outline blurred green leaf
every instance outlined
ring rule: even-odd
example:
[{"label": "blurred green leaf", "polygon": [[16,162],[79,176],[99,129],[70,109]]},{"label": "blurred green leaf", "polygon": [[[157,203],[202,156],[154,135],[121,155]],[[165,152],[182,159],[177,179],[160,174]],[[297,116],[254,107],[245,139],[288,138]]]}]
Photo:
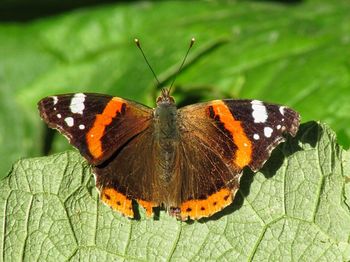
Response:
[{"label": "blurred green leaf", "polygon": [[4,261],[23,260],[27,261],[42,260],[49,261],[126,260],[130,261],[139,260],[145,261],[162,260],[211,260],[244,261],[248,260],[301,261],[348,261],[350,257],[349,237],[350,233],[349,182],[349,154],[338,146],[333,132],[326,126],[311,122],[302,126],[298,136],[279,146],[261,171],[254,175],[250,172],[245,172],[241,181],[241,188],[233,204],[210,219],[188,223],[179,222],[161,210],[159,220],[147,219],[142,209],[140,220],[129,220],[101,203],[98,199],[98,194],[94,187],[94,180],[86,161],[75,152],[62,153],[47,157],[28,159],[17,162],[9,176],[0,182],[0,216],[1,256]]},{"label": "blurred green leaf", "polygon": [[[138,2],[127,4],[116,4],[78,10],[63,15],[23,24],[0,24],[0,48],[1,52],[0,67],[0,120],[3,124],[0,128],[1,149],[0,176],[4,176],[17,158],[42,154],[45,141],[44,125],[39,119],[36,104],[41,97],[58,93],[85,91],[107,93],[135,100],[153,106],[158,91],[153,87],[155,82],[133,41],[134,37],[140,38],[145,51],[161,81],[168,84],[180,63],[191,37],[196,37],[197,41],[189,57],[187,66],[177,79],[174,95],[180,105],[201,100],[224,98],[255,98],[288,105],[300,112],[303,121],[320,120],[327,122],[336,130],[341,144],[348,147],[350,143],[349,113],[350,109],[350,63],[350,2],[343,0],[333,2],[322,0],[289,5],[273,2],[198,2],[194,1]],[[52,152],[57,152],[70,147],[64,139],[54,137]]]}]

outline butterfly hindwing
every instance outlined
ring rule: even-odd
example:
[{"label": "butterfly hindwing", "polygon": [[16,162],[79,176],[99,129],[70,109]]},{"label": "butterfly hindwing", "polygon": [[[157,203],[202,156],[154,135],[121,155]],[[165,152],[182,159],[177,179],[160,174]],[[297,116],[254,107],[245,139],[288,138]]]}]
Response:
[{"label": "butterfly hindwing", "polygon": [[152,109],[137,103],[116,97],[106,95],[77,93],[46,97],[39,102],[38,105],[41,117],[51,128],[57,129],[67,137],[71,144],[75,146],[88,161],[93,164],[98,164],[103,162],[111,156],[114,152],[131,138],[141,132],[148,127],[152,114]]},{"label": "butterfly hindwing", "polygon": [[181,192],[181,204],[178,208],[180,212],[178,215],[182,220],[186,220],[189,216],[192,220],[210,216],[232,203],[232,201],[239,187],[239,182],[241,174],[226,164],[224,159],[208,143],[197,136],[193,135],[193,132],[184,132],[181,136],[181,148],[177,172],[181,174],[182,185]]},{"label": "butterfly hindwing", "polygon": [[159,183],[159,175],[156,165],[159,152],[154,141],[153,131],[151,127],[136,136],[115,153],[112,158],[102,165],[95,166],[93,171],[96,179],[96,187],[99,189],[101,198],[105,203],[114,209],[120,211],[129,217],[134,217],[134,212],[131,208],[132,200],[136,200],[141,205],[145,207],[149,216],[152,212],[152,207],[158,206],[163,202],[159,202],[159,195],[168,195],[164,188]]}]

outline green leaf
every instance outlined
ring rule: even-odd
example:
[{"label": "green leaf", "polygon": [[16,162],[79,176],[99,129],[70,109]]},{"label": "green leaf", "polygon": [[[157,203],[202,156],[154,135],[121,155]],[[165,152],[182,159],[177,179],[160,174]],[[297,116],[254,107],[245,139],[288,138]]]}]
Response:
[{"label": "green leaf", "polygon": [[273,2],[229,1],[172,1],[138,2],[80,9],[58,16],[40,19],[26,23],[0,23],[0,133],[0,178],[5,175],[14,161],[21,157],[41,155],[45,146],[52,152],[60,152],[64,149],[71,148],[63,138],[54,137],[52,147],[47,141],[43,124],[39,119],[36,104],[42,97],[58,93],[75,92],[95,92],[106,93],[131,99],[153,106],[158,92],[154,87],[154,80],[133,40],[135,36],[139,38],[148,57],[163,84],[168,85],[179,65],[192,35],[198,39],[190,54],[187,66],[179,76],[173,91],[179,105],[211,99],[228,98],[254,98],[288,105],[300,112],[303,121],[320,120],[328,123],[337,132],[340,144],[350,146],[350,102],[350,63],[350,25],[349,20],[350,2],[346,0],[333,1],[319,0],[290,5]]},{"label": "green leaf", "polygon": [[23,259],[27,261],[42,260],[55,261],[70,260],[144,260],[221,260],[328,261],[344,261],[350,259],[350,245],[349,170],[349,152],[343,150],[337,145],[334,133],[325,125],[312,122],[303,125],[296,138],[289,140],[275,149],[271,157],[262,170],[254,175],[247,169],[241,181],[241,188],[233,204],[210,219],[186,223],[177,221],[162,210],[158,219],[147,219],[141,207],[141,219],[129,220],[100,202],[88,164],[77,152],[67,152],[45,157],[22,160],[15,164],[11,173],[0,185],[0,216],[1,256],[3,261],[15,261]]}]

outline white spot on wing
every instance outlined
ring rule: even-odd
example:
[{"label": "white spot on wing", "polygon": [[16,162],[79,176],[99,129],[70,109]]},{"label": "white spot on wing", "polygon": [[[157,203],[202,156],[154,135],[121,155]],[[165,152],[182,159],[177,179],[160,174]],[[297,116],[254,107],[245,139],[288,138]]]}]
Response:
[{"label": "white spot on wing", "polygon": [[64,119],[66,123],[69,127],[72,127],[74,124],[74,119],[72,117],[68,117]]},{"label": "white spot on wing", "polygon": [[260,136],[258,134],[254,134],[253,137],[255,140],[259,140]]},{"label": "white spot on wing", "polygon": [[284,106],[280,106],[279,109],[280,113],[283,115],[284,115],[284,111],[285,107]]},{"label": "white spot on wing", "polygon": [[277,126],[278,131],[281,127],[281,125],[277,125]]},{"label": "white spot on wing", "polygon": [[60,118],[62,117],[61,114],[57,114],[57,118],[61,119]]},{"label": "white spot on wing", "polygon": [[264,133],[265,137],[269,137],[267,138],[271,137],[271,135],[273,131],[273,129],[269,127],[265,127],[264,129]]},{"label": "white spot on wing", "polygon": [[79,129],[83,130],[84,128],[85,130],[85,125],[81,124],[79,125]]},{"label": "white spot on wing", "polygon": [[254,120],[254,123],[263,123],[267,120],[268,116],[266,109],[266,108],[261,101],[257,100],[252,100],[254,101],[251,101],[253,112],[252,111],[252,116]]},{"label": "white spot on wing", "polygon": [[83,111],[85,107],[84,103],[86,95],[82,93],[78,93],[73,96],[73,97],[70,104],[70,109],[72,113],[84,114],[83,113]]},{"label": "white spot on wing", "polygon": [[52,96],[54,106],[55,105],[56,105],[58,101],[58,97],[56,96]]}]

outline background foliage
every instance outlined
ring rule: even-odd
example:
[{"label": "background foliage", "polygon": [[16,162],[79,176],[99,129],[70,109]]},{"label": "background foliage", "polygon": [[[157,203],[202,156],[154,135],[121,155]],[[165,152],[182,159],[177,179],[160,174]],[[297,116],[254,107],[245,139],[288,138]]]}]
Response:
[{"label": "background foliage", "polygon": [[52,146],[46,138],[44,126],[39,118],[35,103],[44,96],[60,93],[83,91],[107,93],[132,99],[153,106],[158,92],[154,87],[154,79],[133,42],[135,36],[141,39],[144,48],[162,83],[166,85],[178,67],[191,37],[195,36],[197,40],[188,60],[188,66],[178,78],[174,94],[180,104],[203,100],[229,97],[236,98],[255,98],[288,105],[301,112],[302,121],[321,120],[328,123],[337,132],[340,143],[346,147],[350,144],[349,114],[350,108],[350,76],[349,72],[350,50],[350,2],[341,0],[336,3],[328,1],[301,2],[297,4],[285,4],[272,2],[137,2],[130,4],[113,4],[71,11],[61,15],[34,20],[24,23],[0,23],[0,48],[1,52],[0,69],[0,130],[1,154],[0,174],[5,175],[13,162],[19,158],[42,155],[44,151],[59,152],[66,148],[70,148],[62,137],[55,137]]},{"label": "background foliage", "polygon": [[[337,134],[338,142],[347,149],[350,144],[350,22],[350,2],[345,0],[334,1],[317,0],[292,2],[236,1],[207,2],[187,1],[114,3],[75,9],[48,17],[33,15],[34,19],[18,22],[10,21],[8,14],[0,26],[0,159],[0,177],[6,176],[17,159],[64,151],[71,148],[62,136],[58,136],[47,130],[37,114],[36,103],[42,97],[58,93],[75,92],[100,92],[128,98],[152,106],[158,93],[154,79],[133,42],[134,37],[138,37],[162,84],[168,85],[177,69],[192,37],[196,37],[197,41],[191,52],[186,66],[176,82],[174,95],[179,105],[217,98],[253,98],[288,105],[300,112],[303,121],[320,120],[327,123]],[[337,259],[348,258],[348,224],[340,235],[334,230],[345,225],[330,221],[326,226],[317,224],[317,215],[308,214],[310,206],[295,196],[295,201],[290,208],[294,218],[304,222],[300,224],[282,222],[280,231],[268,231],[266,225],[278,218],[262,219],[265,230],[260,240],[268,233],[278,242],[275,253],[259,244],[266,256],[281,255],[294,249],[284,250],[283,241],[290,241],[286,228],[290,228],[300,240],[306,237],[299,232],[317,229],[308,243],[330,243],[328,249],[321,244],[316,253],[321,257],[327,254],[327,250],[341,250]],[[134,222],[127,222],[114,213],[122,223],[119,227],[142,228],[148,232],[161,223],[163,229],[178,227],[180,240],[186,234],[193,237],[196,230],[218,230],[214,238],[223,245],[218,257],[225,257],[226,248],[221,240],[221,225],[233,228],[226,231],[231,234],[248,216],[240,209],[237,220],[229,216],[209,223],[179,226],[176,221],[161,217],[165,222],[148,221],[141,225]],[[12,195],[19,211],[24,211],[23,219],[35,223],[24,214],[30,199],[31,190],[21,201],[15,197],[16,187],[9,185],[11,179],[15,180],[32,174],[25,166],[31,170],[52,170],[52,174],[66,176],[52,164],[64,157],[64,154],[46,158],[39,158],[18,162],[10,177],[2,182],[2,208],[6,209]],[[278,182],[279,177],[274,175],[264,183],[257,175],[248,196],[264,202],[264,194],[279,189],[269,184]],[[138,250],[130,257],[139,258],[162,250],[162,236],[166,230],[158,235],[149,234],[154,247],[143,247],[146,251]],[[347,190],[345,182],[338,176],[338,191],[329,192],[329,198],[344,206]],[[239,257],[251,258],[252,246],[261,242],[248,241],[245,237],[241,239],[248,247],[238,248]],[[82,160],[75,154],[68,153],[64,165],[75,168]],[[338,163],[342,167],[341,158],[336,152],[340,151],[331,134],[332,154],[339,156]],[[88,248],[90,244],[75,236],[77,245]],[[326,180],[322,180],[317,197],[323,192]],[[124,233],[132,239],[138,236],[121,230],[118,234]],[[236,248],[236,238],[227,242]],[[342,169],[341,175],[348,175],[349,169]],[[268,211],[273,213],[274,205],[265,207]],[[259,183],[270,185],[264,191]],[[11,9],[11,0],[3,4]],[[254,226],[241,231],[255,231]],[[92,199],[96,199],[96,191],[92,190]],[[237,221],[232,224],[224,224],[231,219]],[[3,238],[2,245],[6,248],[11,241],[5,243]],[[348,219],[348,214],[342,213],[341,218]],[[309,180],[308,172],[301,177]],[[199,250],[197,256],[190,257],[204,257]],[[50,191],[42,190],[43,195]],[[84,231],[85,224],[79,230]],[[0,15],[5,13],[1,8]]]}]

